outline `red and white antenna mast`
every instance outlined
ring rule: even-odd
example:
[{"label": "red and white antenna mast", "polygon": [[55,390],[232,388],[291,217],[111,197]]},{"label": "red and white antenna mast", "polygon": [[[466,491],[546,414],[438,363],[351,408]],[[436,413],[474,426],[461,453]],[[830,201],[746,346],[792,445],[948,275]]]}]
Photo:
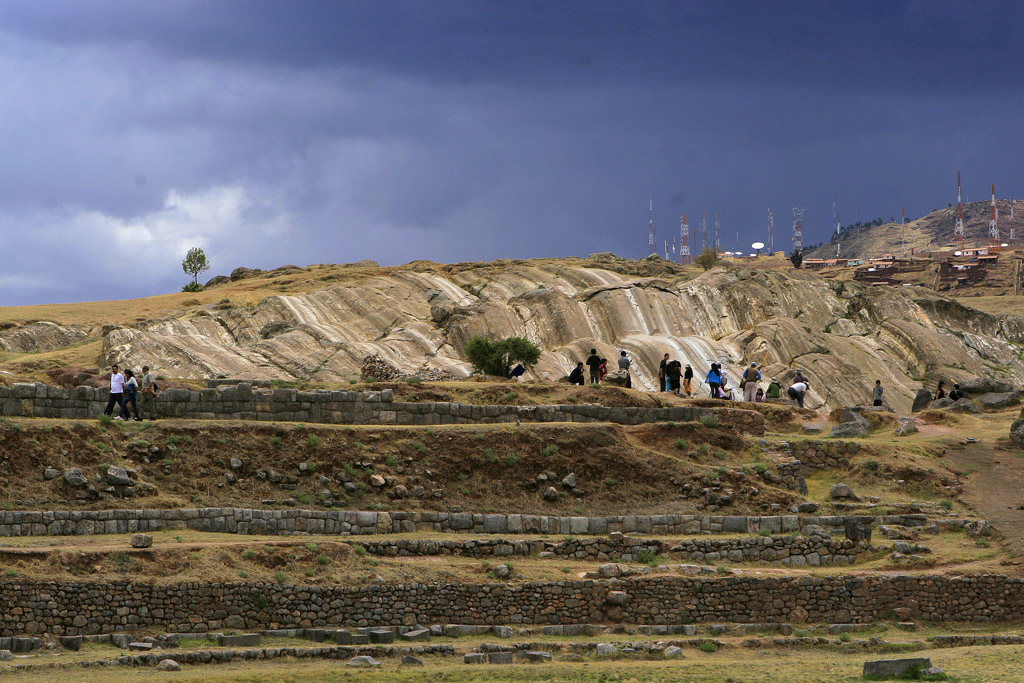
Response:
[{"label": "red and white antenna mast", "polygon": [[707,248],[707,237],[706,214],[706,210],[702,215],[701,227],[702,239],[702,251]]},{"label": "red and white antenna mast", "polygon": [[716,253],[720,251],[721,248],[720,243],[720,212],[716,209],[715,228],[715,249]]},{"label": "red and white antenna mast", "polygon": [[836,258],[839,258],[840,254],[840,241],[841,231],[839,214],[837,208],[836,198],[834,196],[833,201],[833,220],[834,234],[837,247]]},{"label": "red and white antenna mast", "polygon": [[690,264],[691,260],[689,246],[689,231],[688,214],[683,214],[680,219],[680,244],[678,258],[680,264],[686,265]]},{"label": "red and white antenna mast", "polygon": [[802,242],[802,230],[803,224],[802,217],[805,210],[794,206],[793,211],[794,219],[792,240],[794,244],[794,251],[802,251],[803,247]]},{"label": "red and white antenna mast", "polygon": [[989,228],[990,247],[998,248],[1000,241],[1000,236],[997,224],[997,212],[996,201],[993,183],[992,187],[991,210]]},{"label": "red and white antenna mast", "polygon": [[954,241],[957,248],[962,251],[965,246],[965,237],[962,210],[961,189],[960,174],[958,170],[957,175],[957,197],[958,201],[957,210],[957,214],[954,232]]},{"label": "red and white antenna mast", "polygon": [[768,241],[769,255],[774,254],[773,243],[773,231],[773,213],[769,206],[768,211]]},{"label": "red and white antenna mast", "polygon": [[649,255],[655,254],[655,248],[656,228],[653,222],[653,197],[652,193],[649,197]]}]

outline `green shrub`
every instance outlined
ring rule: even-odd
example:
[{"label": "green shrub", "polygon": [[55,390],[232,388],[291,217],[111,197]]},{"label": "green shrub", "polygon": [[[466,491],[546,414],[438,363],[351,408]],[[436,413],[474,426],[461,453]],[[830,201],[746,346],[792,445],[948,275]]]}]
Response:
[{"label": "green shrub", "polygon": [[330,558],[324,555],[319,555],[316,559],[317,563],[323,566],[330,564],[331,560]]},{"label": "green shrub", "polygon": [[273,436],[270,440],[270,444],[274,447],[278,447],[280,446],[282,442],[282,438],[279,436]]},{"label": "green shrub", "polygon": [[661,564],[663,564],[663,558],[659,555],[657,551],[650,549],[646,549],[639,552],[637,556],[638,561],[651,567],[656,567]]},{"label": "green shrub", "polygon": [[604,480],[605,485],[610,487],[615,485],[616,481],[613,477],[609,477]]},{"label": "green shrub", "polygon": [[702,642],[699,648],[702,652],[709,653],[714,653],[718,651],[718,646],[715,642],[711,641]]},{"label": "green shrub", "polygon": [[754,466],[754,471],[759,475],[763,475],[767,471],[767,467],[761,463],[756,463]]},{"label": "green shrub", "polygon": [[946,498],[939,501],[939,505],[944,509],[949,510],[952,508],[953,504],[951,499]]},{"label": "green shrub", "polygon": [[385,461],[385,464],[390,467],[394,467],[396,463],[396,460],[394,456],[388,456]]},{"label": "green shrub", "polygon": [[307,445],[311,448],[315,448],[319,446],[320,440],[318,436],[314,434],[309,434],[307,438]]},{"label": "green shrub", "polygon": [[414,445],[415,450],[419,453],[422,454],[426,452],[427,448],[426,444],[422,441],[417,441]]},{"label": "green shrub", "polygon": [[864,462],[863,466],[866,470],[873,471],[877,471],[879,468],[879,464],[876,460],[868,460]]},{"label": "green shrub", "polygon": [[700,422],[706,427],[713,428],[719,426],[719,421],[716,415],[702,415],[700,418]]},{"label": "green shrub", "polygon": [[559,446],[555,444],[552,444],[543,449],[542,454],[545,456],[551,456],[556,454],[559,450]]},{"label": "green shrub", "polygon": [[709,448],[708,444],[705,443],[698,446],[698,450],[700,454],[706,456],[709,452]]},{"label": "green shrub", "polygon": [[275,580],[278,583],[284,583],[288,580],[288,576],[285,572],[281,571],[277,571],[274,575]]},{"label": "green shrub", "polygon": [[470,339],[464,349],[465,356],[476,370],[484,374],[507,378],[514,363],[521,363],[527,367],[534,365],[540,357],[540,349],[526,338],[522,337],[510,337],[500,341],[493,342],[486,338],[477,336]]},{"label": "green shrub", "polygon": [[167,437],[167,443],[173,445],[178,445],[181,441],[181,437],[177,435],[172,434]]},{"label": "green shrub", "polygon": [[675,447],[679,450],[686,450],[689,444],[687,440],[683,438],[677,438],[674,443]]},{"label": "green shrub", "polygon": [[266,608],[269,604],[267,598],[263,593],[254,591],[250,595],[250,599],[252,603],[256,608],[261,610]]},{"label": "green shrub", "polygon": [[497,456],[494,454],[493,449],[489,448],[484,451],[483,456],[486,462],[493,464],[497,462]]},{"label": "green shrub", "polygon": [[848,642],[852,639],[851,638],[850,634],[846,632],[842,632],[838,637],[841,642]]},{"label": "green shrub", "polygon": [[460,494],[464,495],[468,495],[469,494],[469,490],[464,486],[461,485],[457,487]]},{"label": "green shrub", "polygon": [[478,442],[480,442],[484,441],[485,437],[483,433],[481,432],[477,432],[474,436],[474,440]]},{"label": "green shrub", "polygon": [[100,414],[97,418],[99,423],[105,426],[112,424],[113,421],[112,416],[105,414]]},{"label": "green shrub", "polygon": [[302,504],[308,504],[311,502],[311,498],[308,493],[302,492],[296,492],[294,496],[295,500]]},{"label": "green shrub", "polygon": [[306,544],[307,551],[308,550],[312,553],[318,553],[319,549],[318,544],[311,542],[310,542]]},{"label": "green shrub", "polygon": [[360,544],[357,544],[352,546],[353,551],[357,556],[362,557],[366,555],[367,553],[366,547]]},{"label": "green shrub", "polygon": [[805,637],[810,637],[810,632],[804,629],[796,629],[793,633],[794,637],[804,638]]},{"label": "green shrub", "polygon": [[410,376],[405,378],[405,383],[412,385],[418,384],[422,382],[421,378],[417,376]]},{"label": "green shrub", "polygon": [[255,558],[255,552],[250,549],[245,551],[241,554],[242,558],[247,560],[251,560]]},{"label": "green shrub", "polygon": [[518,463],[519,459],[517,455],[513,451],[509,451],[505,454],[504,461],[505,465],[509,467],[513,466]]},{"label": "green shrub", "polygon": [[244,571],[239,571],[238,576],[241,578],[246,579],[250,576],[248,572]]}]

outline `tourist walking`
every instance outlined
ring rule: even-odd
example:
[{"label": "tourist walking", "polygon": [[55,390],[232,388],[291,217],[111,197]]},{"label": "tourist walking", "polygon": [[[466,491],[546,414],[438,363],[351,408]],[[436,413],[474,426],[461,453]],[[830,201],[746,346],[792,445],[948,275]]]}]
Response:
[{"label": "tourist walking", "polygon": [[155,400],[157,391],[157,387],[153,375],[150,371],[149,366],[144,365],[142,368],[142,377],[140,398],[142,402],[140,406],[141,410],[138,416],[141,419],[144,414],[147,419],[153,420],[157,419],[155,408]]},{"label": "tourist walking", "polygon": [[744,393],[744,401],[750,402],[754,402],[758,388],[758,383],[761,379],[761,375],[756,367],[756,363],[752,362],[749,367],[744,372],[742,379],[742,386]]},{"label": "tourist walking", "polygon": [[709,371],[706,376],[705,381],[709,386],[711,398],[720,398],[719,394],[722,378],[720,372],[720,367],[717,363],[713,363]]},{"label": "tourist walking", "polygon": [[[121,409],[119,415],[114,419],[125,420],[131,420],[133,412],[135,421],[140,421],[137,399],[138,383],[132,370],[125,369],[124,374],[126,380],[124,384],[124,392]],[[131,410],[129,410],[129,402],[131,405]]]},{"label": "tourist walking", "polygon": [[692,382],[694,374],[690,365],[686,364],[685,370],[683,374],[683,389],[687,398],[689,398],[693,396]]},{"label": "tourist walking", "polygon": [[620,356],[618,360],[618,367],[620,371],[625,371],[627,374],[626,388],[631,388],[631,375],[630,371],[631,361],[628,357],[626,350],[620,351]]},{"label": "tourist walking", "polygon": [[675,360],[671,360],[666,368],[666,386],[668,390],[677,395],[680,394],[682,369],[680,361]]},{"label": "tourist walking", "polygon": [[586,364],[589,368],[589,375],[590,383],[596,385],[600,383],[600,368],[602,360],[597,354],[596,349],[591,349],[590,355],[586,361]]},{"label": "tourist walking", "polygon": [[882,397],[883,395],[883,389],[880,380],[876,380],[875,385],[873,389],[873,406],[883,406],[883,401]]},{"label": "tourist walking", "polygon": [[123,374],[121,374],[117,365],[112,366],[110,381],[110,391],[107,404],[103,414],[112,416],[115,404],[120,409],[122,404],[125,378]]},{"label": "tourist walking", "polygon": [[660,363],[659,368],[659,391],[663,392],[666,391],[666,371],[669,360],[669,354],[665,353],[663,358]]}]

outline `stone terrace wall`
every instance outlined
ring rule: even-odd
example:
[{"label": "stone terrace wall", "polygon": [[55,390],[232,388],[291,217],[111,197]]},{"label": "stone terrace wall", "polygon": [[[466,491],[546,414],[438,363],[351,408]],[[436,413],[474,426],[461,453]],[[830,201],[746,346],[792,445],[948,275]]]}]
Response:
[{"label": "stone terrace wall", "polygon": [[[552,624],[597,623],[608,619],[647,624],[681,624],[711,621],[739,623],[817,622],[830,623],[866,623],[883,617],[899,607],[909,609],[911,619],[942,621],[1018,621],[1024,618],[1024,580],[997,575],[972,578],[919,575],[915,576],[754,578],[738,577],[715,579],[668,577],[611,581],[574,581],[518,584],[419,584],[348,587],[291,586],[276,584],[186,584],[159,586],[134,583],[0,582],[0,636],[43,633],[66,635],[152,628],[183,632],[210,631],[225,628],[225,620],[243,629],[395,625],[422,623],[503,624]],[[625,596],[609,596],[611,591],[625,592]],[[624,605],[609,605],[608,597]]]},{"label": "stone terrace wall", "polygon": [[[498,406],[435,402],[410,403],[393,401],[393,391],[299,391],[292,389],[254,390],[250,384],[243,383],[199,390],[171,389],[161,392],[156,401],[157,416],[197,419],[221,419],[287,421],[339,424],[423,425],[513,422],[517,420],[536,422],[609,422],[635,424],[665,421],[696,421],[706,416],[714,416],[723,424],[756,435],[764,434],[764,417],[759,412],[732,408],[673,407],[669,408],[612,408],[596,405]],[[84,419],[95,417],[103,411],[108,397],[108,390],[89,387],[66,388],[37,383],[0,386],[0,415],[9,416]]]},{"label": "stone terrace wall", "polygon": [[818,525],[835,533],[842,533],[848,523],[916,527],[936,525],[942,528],[960,528],[967,520],[959,518],[930,519],[925,514],[816,516],[781,515],[777,516],[648,515],[589,517],[564,517],[529,515],[430,512],[317,511],[296,509],[272,510],[233,508],[193,508],[189,509],[23,511],[0,511],[0,536],[62,536],[129,533],[183,529],[225,533],[279,535],[312,534],[366,535],[424,531],[475,534],[554,534],[603,535],[613,532],[676,535],[711,533],[782,533],[798,531],[808,525]]}]

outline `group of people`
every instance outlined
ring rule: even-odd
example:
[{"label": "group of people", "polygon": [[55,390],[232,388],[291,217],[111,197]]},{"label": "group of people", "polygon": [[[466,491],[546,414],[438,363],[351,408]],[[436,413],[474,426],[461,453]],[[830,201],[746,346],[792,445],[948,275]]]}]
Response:
[{"label": "group of people", "polygon": [[[597,355],[596,349],[591,349],[590,354],[586,361],[578,361],[575,368],[569,375],[569,383],[583,386],[587,383],[584,375],[584,365],[589,367],[589,381],[591,385],[599,385],[608,372],[608,360]],[[626,388],[631,388],[631,377],[628,371],[632,363],[624,349],[620,354],[617,364],[619,370],[625,370],[627,374]]]},{"label": "group of people", "polygon": [[[155,403],[158,387],[148,366],[142,366],[141,384],[133,371],[126,368],[122,373],[117,365],[113,365],[111,370],[109,399],[103,414],[110,416],[113,415],[113,419],[142,421],[144,412],[150,420],[156,420]],[[115,405],[119,411],[114,415]]]},{"label": "group of people", "polygon": [[670,356],[667,352],[660,363],[659,370],[659,385],[661,390],[688,397],[692,397],[693,393],[692,382],[694,374],[690,365],[686,363],[684,371],[681,361],[675,360],[670,360]]}]

